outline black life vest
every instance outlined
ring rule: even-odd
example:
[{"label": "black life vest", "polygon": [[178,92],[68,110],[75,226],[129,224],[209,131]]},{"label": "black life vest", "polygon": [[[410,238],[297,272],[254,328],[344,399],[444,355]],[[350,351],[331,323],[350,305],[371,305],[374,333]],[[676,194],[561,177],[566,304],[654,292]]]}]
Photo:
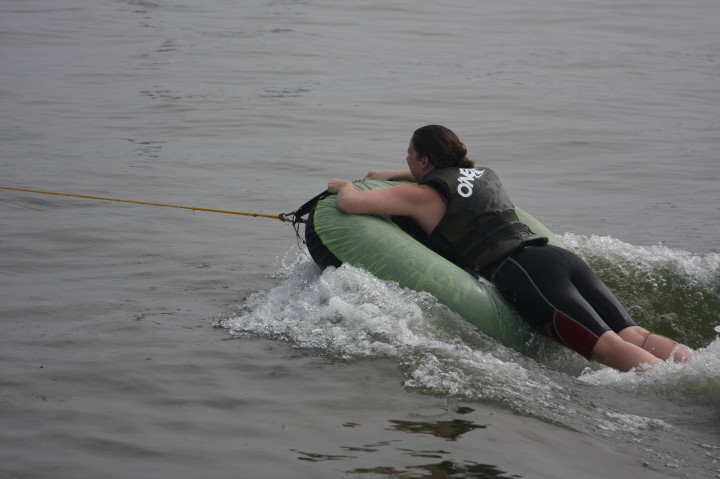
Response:
[{"label": "black life vest", "polygon": [[461,267],[482,273],[487,267],[529,244],[544,244],[548,241],[546,237],[534,234],[525,224],[521,223],[515,212],[514,207],[495,172],[488,168],[436,168],[425,176],[420,182],[436,189],[447,201],[447,212],[425,242],[427,246]]}]

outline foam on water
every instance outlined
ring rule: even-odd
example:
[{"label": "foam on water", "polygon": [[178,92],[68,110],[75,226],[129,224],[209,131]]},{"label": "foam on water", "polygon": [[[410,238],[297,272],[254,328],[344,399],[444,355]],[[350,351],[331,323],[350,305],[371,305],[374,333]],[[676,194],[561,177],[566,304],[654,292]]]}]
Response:
[{"label": "foam on water", "polygon": [[[302,257],[281,271],[282,282],[270,290],[254,293],[219,323],[236,335],[257,336],[287,341],[306,352],[343,360],[386,358],[397,361],[405,386],[432,395],[500,404],[514,411],[572,427],[633,435],[649,429],[667,429],[667,425],[663,420],[615,410],[614,406],[597,404],[594,392],[585,391],[586,387],[607,386],[622,392],[630,390],[654,396],[670,387],[679,387],[687,394],[699,389],[707,399],[711,398],[719,376],[717,341],[699,354],[689,365],[669,365],[646,375],[622,374],[592,364],[562,348],[545,348],[546,358],[527,358],[494,342],[428,295],[400,288],[394,283],[379,280],[364,270],[347,265],[322,272],[307,258]],[[570,365],[557,370],[546,364],[559,364],[570,360]],[[587,370],[579,379],[567,371]]]},{"label": "foam on water", "polygon": [[720,279],[720,253],[712,252],[700,255],[687,251],[669,248],[663,245],[641,246],[636,246],[608,236],[593,235],[589,236],[567,233],[559,237],[565,246],[589,258],[602,258],[606,261],[626,266],[625,270],[629,271],[631,267],[646,271],[653,267],[658,268],[662,266],[673,270],[678,274],[688,277],[696,284],[708,283],[713,284]]},{"label": "foam on water", "polygon": [[660,365],[645,373],[623,373],[607,368],[596,371],[588,371],[579,378],[581,381],[598,386],[609,386],[619,391],[649,393],[658,396],[682,399],[692,398],[694,402],[705,402],[714,405],[720,404],[720,338],[716,338],[712,343],[705,348],[701,348],[695,351],[693,358],[688,363],[668,363]]},{"label": "foam on water", "polygon": [[712,442],[717,406],[720,401],[720,342],[717,333],[717,254],[696,255],[662,247],[636,247],[608,237],[563,235],[565,245],[587,259],[611,286],[629,294],[624,300],[632,312],[651,310],[661,318],[652,323],[652,330],[665,325],[662,316],[686,303],[666,296],[672,294],[695,296],[695,304],[682,314],[696,314],[692,321],[676,323],[672,332],[682,340],[700,338],[696,354],[688,364],[664,364],[646,373],[621,373],[587,360],[538,334],[528,338],[535,357],[526,357],[493,341],[429,295],[401,288],[397,284],[380,280],[364,270],[347,265],[322,271],[305,255],[282,265],[276,276],[277,286],[253,294],[217,323],[236,335],[284,340],[306,353],[346,362],[378,358],[395,361],[405,388],[455,401],[491,403],[516,412],[633,447],[642,446],[649,457],[672,465],[679,462],[675,449],[677,441],[684,441],[698,458],[717,452]]}]

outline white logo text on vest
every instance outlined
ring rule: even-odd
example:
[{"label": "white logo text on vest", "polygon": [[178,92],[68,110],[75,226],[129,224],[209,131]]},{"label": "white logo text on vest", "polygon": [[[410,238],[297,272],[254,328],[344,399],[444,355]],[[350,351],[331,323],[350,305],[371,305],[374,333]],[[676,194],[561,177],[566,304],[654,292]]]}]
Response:
[{"label": "white logo text on vest", "polygon": [[464,198],[467,198],[471,196],[473,191],[473,181],[475,178],[479,178],[483,176],[486,170],[479,170],[472,168],[459,168],[460,176],[458,179],[459,183],[457,188],[458,194]]}]

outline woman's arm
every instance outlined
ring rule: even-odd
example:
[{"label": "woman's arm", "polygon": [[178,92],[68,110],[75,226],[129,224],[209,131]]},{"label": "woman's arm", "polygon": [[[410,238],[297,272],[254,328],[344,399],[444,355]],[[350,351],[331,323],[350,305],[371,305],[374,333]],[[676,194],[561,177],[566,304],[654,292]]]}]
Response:
[{"label": "woman's arm", "polygon": [[395,181],[413,181],[410,170],[408,168],[403,170],[372,170],[366,175],[364,179],[394,180]]},{"label": "woman's arm", "polygon": [[437,191],[426,185],[400,185],[381,189],[360,191],[356,189],[353,184],[345,180],[333,179],[328,182],[328,192],[337,194],[336,203],[339,210],[349,214],[390,215],[407,216],[413,218],[424,231],[429,234],[435,227],[443,216],[446,210],[446,205]]}]

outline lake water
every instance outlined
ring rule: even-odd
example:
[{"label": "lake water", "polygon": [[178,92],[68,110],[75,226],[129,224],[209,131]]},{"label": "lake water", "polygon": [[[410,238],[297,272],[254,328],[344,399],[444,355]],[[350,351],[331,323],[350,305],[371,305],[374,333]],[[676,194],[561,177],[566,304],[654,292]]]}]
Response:
[{"label": "lake water", "polygon": [[359,179],[370,169],[402,167],[411,131],[427,123],[442,123],[460,134],[475,161],[498,171],[514,202],[544,222],[570,248],[588,260],[641,324],[697,348],[692,363],[665,365],[645,375],[616,373],[548,343],[531,359],[495,344],[436,302],[348,266],[322,272],[309,260],[290,225],[277,220],[0,190],[0,477],[5,478],[258,478],[395,478],[720,477],[720,89],[720,4],[714,0],[623,2],[611,0],[488,1],[266,0],[4,0],[0,2],[0,186],[266,214],[288,213],[325,188],[329,178]]}]

